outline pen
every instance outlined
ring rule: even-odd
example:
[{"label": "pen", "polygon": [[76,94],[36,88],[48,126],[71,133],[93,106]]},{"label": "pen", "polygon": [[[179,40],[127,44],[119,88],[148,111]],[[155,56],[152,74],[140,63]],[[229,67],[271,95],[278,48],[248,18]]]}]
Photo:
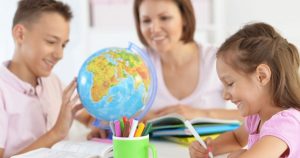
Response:
[{"label": "pen", "polygon": [[138,124],[138,121],[134,119],[133,119],[130,131],[129,136],[129,138],[133,138]]},{"label": "pen", "polygon": [[110,120],[109,125],[113,135],[115,135],[114,123],[115,122],[111,121]]},{"label": "pen", "polygon": [[145,128],[142,134],[142,136],[144,136],[148,135],[152,127],[152,123],[147,123]]},{"label": "pen", "polygon": [[121,135],[120,123],[117,119],[114,123],[115,127],[115,131],[116,135],[115,133],[116,137],[120,137]]},{"label": "pen", "polygon": [[128,137],[130,132],[130,122],[127,120],[125,120],[124,125],[124,130],[122,136],[124,137]]},{"label": "pen", "polygon": [[124,131],[124,123],[122,117],[121,119],[119,119],[120,126],[121,136]]},{"label": "pen", "polygon": [[[191,121],[186,120],[184,123],[185,125],[189,130],[198,142],[206,149],[207,149],[207,147],[205,143],[200,137],[199,135],[194,128],[190,122]],[[210,158],[213,158],[213,156],[210,150],[208,154]]]},{"label": "pen", "polygon": [[145,127],[144,122],[143,124],[142,122],[138,124],[138,127],[134,136],[135,137],[140,137],[141,136],[143,131]]}]

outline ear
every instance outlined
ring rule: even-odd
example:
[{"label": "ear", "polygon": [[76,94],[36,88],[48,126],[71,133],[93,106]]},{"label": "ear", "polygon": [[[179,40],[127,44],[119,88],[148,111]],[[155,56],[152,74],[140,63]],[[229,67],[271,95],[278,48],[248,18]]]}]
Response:
[{"label": "ear", "polygon": [[261,83],[264,87],[264,85],[268,84],[271,78],[271,71],[269,66],[265,64],[261,64],[257,66],[256,71],[256,77],[260,84]]},{"label": "ear", "polygon": [[23,25],[19,24],[18,24],[14,26],[12,30],[12,34],[14,39],[17,44],[19,44],[23,42],[24,38],[24,36],[26,29]]}]

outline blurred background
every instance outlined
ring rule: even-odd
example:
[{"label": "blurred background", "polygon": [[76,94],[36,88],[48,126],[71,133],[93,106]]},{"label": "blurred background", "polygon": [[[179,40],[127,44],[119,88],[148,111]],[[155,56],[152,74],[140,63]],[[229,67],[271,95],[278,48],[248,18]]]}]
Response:
[{"label": "blurred background", "polygon": [[[54,71],[62,80],[66,84],[72,80],[77,74],[82,63],[87,57],[96,51],[108,47],[127,47],[129,41],[136,43],[138,46],[143,47],[137,37],[132,10],[133,0],[62,0],[71,6],[74,16],[71,22],[71,27],[70,42],[65,50],[64,59],[55,67]],[[274,26],[281,34],[287,38],[289,42],[293,43],[300,49],[300,21],[298,16],[300,15],[300,1],[296,0],[238,0],[192,0],[197,17],[197,30],[195,36],[196,41],[208,42],[218,46],[230,35],[234,33],[245,24],[252,22],[266,22]],[[0,62],[11,59],[14,50],[14,46],[11,34],[11,30],[13,15],[16,9],[18,0],[0,0]]]}]

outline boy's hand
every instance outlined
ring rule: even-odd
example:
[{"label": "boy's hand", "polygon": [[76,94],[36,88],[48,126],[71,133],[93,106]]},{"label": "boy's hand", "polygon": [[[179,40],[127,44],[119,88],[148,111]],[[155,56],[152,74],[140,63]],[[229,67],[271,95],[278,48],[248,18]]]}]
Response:
[{"label": "boy's hand", "polygon": [[210,149],[212,149],[211,141],[212,142],[211,138],[207,138],[205,141],[207,145],[207,147],[209,148],[207,149],[205,149],[198,141],[194,141],[189,147],[189,151],[190,155],[191,158],[209,158],[208,153],[212,151],[211,150],[207,150]]},{"label": "boy's hand", "polygon": [[79,98],[77,94],[73,99],[72,96],[77,86],[76,79],[74,79],[65,89],[63,93],[62,99],[62,103],[59,116],[56,123],[53,128],[52,130],[58,138],[58,139],[62,139],[67,135],[72,124],[72,122],[76,113],[83,108],[82,104],[76,104]]},{"label": "boy's hand", "polygon": [[106,130],[97,128],[96,127],[92,127],[91,130],[87,136],[88,141],[89,140],[93,138],[100,138],[104,139],[102,138],[107,138],[108,136],[108,132],[110,131]]}]

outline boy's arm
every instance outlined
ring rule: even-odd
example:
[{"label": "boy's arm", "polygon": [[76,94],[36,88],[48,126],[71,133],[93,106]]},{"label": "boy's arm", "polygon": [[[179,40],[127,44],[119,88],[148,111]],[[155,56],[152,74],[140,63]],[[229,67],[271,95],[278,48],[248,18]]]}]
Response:
[{"label": "boy's arm", "polygon": [[237,129],[237,130],[229,132],[222,134],[216,139],[213,141],[212,141],[213,153],[214,155],[218,155],[228,153],[233,151],[238,150],[242,148],[247,145],[248,139],[248,133],[245,128],[243,124],[242,126]]},{"label": "boy's arm", "polygon": [[240,158],[252,158],[254,157],[259,158],[263,158],[267,157],[272,158],[272,157],[276,158],[281,156],[286,150],[288,147],[288,146],[284,141],[279,138],[272,136],[263,136],[262,139],[261,139],[251,147],[252,148],[248,150],[241,155],[240,154]]},{"label": "boy's arm", "polygon": [[16,155],[31,151],[32,150],[37,149],[42,147],[46,147],[49,148],[59,141],[63,139],[62,137],[61,137],[51,130],[50,131],[43,135],[35,141],[35,142],[30,145],[26,147],[16,154]]}]

